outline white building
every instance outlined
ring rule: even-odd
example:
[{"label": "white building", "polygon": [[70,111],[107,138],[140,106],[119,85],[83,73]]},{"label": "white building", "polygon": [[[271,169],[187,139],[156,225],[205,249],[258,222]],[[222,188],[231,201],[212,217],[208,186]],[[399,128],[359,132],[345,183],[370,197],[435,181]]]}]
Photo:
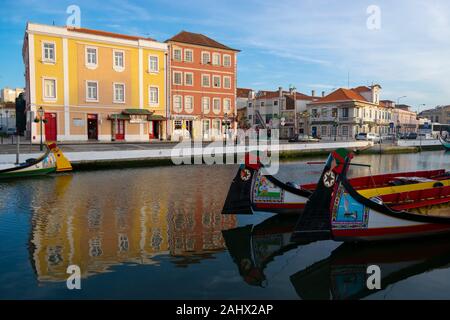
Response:
[{"label": "white building", "polygon": [[346,139],[353,138],[358,132],[371,132],[383,135],[394,132],[393,113],[393,107],[380,101],[381,86],[375,85],[370,87],[362,86],[351,89],[340,88],[326,96],[311,102],[307,105],[307,111],[305,124],[308,126],[307,132],[314,136],[319,136],[323,138],[331,138],[338,137],[341,139]]},{"label": "white building", "polygon": [[6,87],[0,90],[0,103],[6,103],[8,102],[15,103],[15,99],[19,96],[20,93],[24,92],[24,89],[22,88],[17,88],[13,89]]}]

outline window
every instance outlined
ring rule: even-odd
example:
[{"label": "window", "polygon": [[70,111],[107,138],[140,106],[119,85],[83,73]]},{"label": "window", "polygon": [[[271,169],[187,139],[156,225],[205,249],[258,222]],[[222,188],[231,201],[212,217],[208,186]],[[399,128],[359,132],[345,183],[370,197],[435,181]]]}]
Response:
[{"label": "window", "polygon": [[[273,103],[274,106],[278,106],[278,100],[274,100]],[[225,83],[225,78],[224,81]]]},{"label": "window", "polygon": [[348,126],[342,126],[342,136],[347,137],[349,133],[349,129]]},{"label": "window", "polygon": [[97,48],[90,47],[86,47],[86,66],[89,67],[96,67],[97,65]]},{"label": "window", "polygon": [[182,50],[178,48],[174,48],[173,51],[173,59],[177,61],[181,61],[182,59]]},{"label": "window", "polygon": [[220,102],[220,98],[213,98],[213,112],[217,114],[220,113],[220,107],[221,109]]},{"label": "window", "polygon": [[202,87],[210,87],[210,75],[207,75],[203,74],[202,77]]},{"label": "window", "polygon": [[185,49],[184,52],[184,58],[185,62],[193,62],[193,51],[190,49]]},{"label": "window", "polygon": [[173,76],[174,74],[173,80],[173,84],[176,85],[182,85],[182,72],[180,72],[174,71]]},{"label": "window", "polygon": [[193,73],[187,72],[185,74],[184,72],[185,80],[185,85],[188,86],[193,86]]},{"label": "window", "polygon": [[159,102],[159,89],[160,88],[151,86],[149,89],[149,101],[150,105],[157,105]]},{"label": "window", "polygon": [[248,105],[249,108],[253,107],[252,106],[252,102],[249,102]]},{"label": "window", "polygon": [[55,50],[55,43],[49,42],[43,42],[42,47],[42,58],[43,62],[49,62],[53,63],[56,61]]},{"label": "window", "polygon": [[206,97],[203,97],[202,100],[202,107],[203,113],[209,113],[210,111],[210,98]]},{"label": "window", "polygon": [[215,66],[220,66],[220,54],[218,53],[213,53],[213,59],[212,64]]},{"label": "window", "polygon": [[182,120],[175,120],[174,122],[174,126],[175,130],[181,130],[182,128]]},{"label": "window", "polygon": [[175,95],[173,99],[173,107],[174,111],[178,113],[182,111],[182,97],[178,95]]},{"label": "window", "polygon": [[316,109],[312,109],[312,117],[317,118],[318,116],[318,110]]},{"label": "window", "polygon": [[45,79],[44,77],[43,82],[43,92],[44,100],[56,100],[56,80],[54,79]]},{"label": "window", "polygon": [[213,121],[213,135],[216,136],[220,135],[221,129],[221,121],[216,119],[214,120]]},{"label": "window", "polygon": [[194,108],[194,98],[191,96],[185,96],[185,111],[189,113],[192,113]]},{"label": "window", "polygon": [[216,88],[220,88],[221,86],[221,77],[219,76],[213,76],[213,87]]},{"label": "window", "polygon": [[114,57],[113,62],[113,66],[114,70],[119,71],[123,71],[125,67],[124,62],[124,51],[118,51],[114,50],[113,53]]},{"label": "window", "polygon": [[327,126],[322,126],[321,129],[321,134],[322,136],[326,136],[327,132]]},{"label": "window", "polygon": [[348,118],[349,116],[349,108],[343,108],[342,110],[342,114],[343,118]]},{"label": "window", "polygon": [[86,100],[89,101],[98,101],[98,82],[96,81],[86,81]]},{"label": "window", "polygon": [[125,101],[125,85],[121,83],[114,83],[114,97],[113,102],[116,103],[124,103]]},{"label": "window", "polygon": [[261,107],[264,107],[265,106],[265,102],[263,101],[261,101],[260,104]]},{"label": "window", "polygon": [[211,62],[211,57],[209,52],[202,52],[202,64],[210,64]]},{"label": "window", "polygon": [[223,104],[224,112],[229,113],[231,110],[231,100],[227,98],[225,100],[224,98]]},{"label": "window", "polygon": [[149,56],[149,62],[148,69],[150,73],[155,73],[159,72],[159,60],[158,56]]},{"label": "window", "polygon": [[231,89],[231,77],[227,76],[224,76],[223,80],[224,84],[224,88],[229,89]]},{"label": "window", "polygon": [[210,122],[209,120],[203,120],[203,138],[205,139],[209,139]]},{"label": "window", "polygon": [[338,109],[337,108],[333,108],[332,111],[332,117],[334,118],[338,117]]},{"label": "window", "polygon": [[224,55],[223,58],[223,66],[226,67],[231,67],[231,56],[229,55]]}]

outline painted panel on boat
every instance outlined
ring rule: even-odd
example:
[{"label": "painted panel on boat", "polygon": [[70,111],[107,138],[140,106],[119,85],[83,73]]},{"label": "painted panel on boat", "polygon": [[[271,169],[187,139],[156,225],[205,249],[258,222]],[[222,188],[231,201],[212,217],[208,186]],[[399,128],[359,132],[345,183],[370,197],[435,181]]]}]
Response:
[{"label": "painted panel on boat", "polygon": [[276,186],[271,182],[263,175],[259,174],[256,179],[255,183],[254,194],[254,202],[272,202],[279,203],[283,202],[284,195],[284,191],[280,188]]},{"label": "painted panel on boat", "polygon": [[359,202],[355,200],[352,196],[345,192],[342,184],[338,189],[333,208],[332,217],[333,228],[338,229],[362,229],[367,228],[368,225],[369,209]]}]

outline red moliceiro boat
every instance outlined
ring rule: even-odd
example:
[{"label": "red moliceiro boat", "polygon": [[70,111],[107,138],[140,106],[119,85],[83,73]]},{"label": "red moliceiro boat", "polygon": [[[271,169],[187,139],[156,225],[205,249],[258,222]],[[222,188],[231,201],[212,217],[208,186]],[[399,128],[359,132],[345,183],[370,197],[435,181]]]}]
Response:
[{"label": "red moliceiro boat", "polygon": [[[225,214],[251,214],[255,211],[265,211],[280,214],[301,214],[303,211],[308,200],[317,187],[317,183],[298,186],[293,183],[286,183],[282,182],[273,176],[263,173],[263,165],[258,161],[256,157],[252,158],[251,154],[247,154],[245,160],[245,164],[241,166],[230,187],[228,194],[222,213]],[[394,184],[407,184],[430,180],[434,180],[438,179],[446,174],[446,170],[430,170],[428,171],[420,171],[369,176],[354,178],[349,180],[354,189],[361,190],[385,187]]]},{"label": "red moliceiro boat", "polygon": [[333,181],[330,185],[325,187],[321,185],[312,196],[297,224],[294,238],[301,238],[317,232],[323,233],[330,232],[333,240],[348,242],[393,240],[450,233],[450,176],[435,183],[420,183],[388,188],[391,192],[384,192],[383,188],[370,190],[369,192],[358,192],[347,178],[347,173],[352,157],[351,153],[345,154],[345,160],[338,171],[331,163],[333,159],[328,161],[324,171],[323,177],[331,176]]}]

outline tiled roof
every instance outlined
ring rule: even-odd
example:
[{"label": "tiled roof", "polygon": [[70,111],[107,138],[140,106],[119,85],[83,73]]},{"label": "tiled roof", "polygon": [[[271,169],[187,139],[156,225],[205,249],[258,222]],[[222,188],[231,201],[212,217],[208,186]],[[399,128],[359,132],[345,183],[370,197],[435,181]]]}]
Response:
[{"label": "tiled roof", "polygon": [[340,101],[360,101],[367,102],[367,100],[361,95],[357,92],[353,90],[341,88],[337,90],[324,97],[319,99],[314,102],[320,103],[324,103]]},{"label": "tiled roof", "polygon": [[352,90],[359,93],[365,92],[369,92],[372,90],[369,87],[365,86],[361,86],[357,87],[353,89]]},{"label": "tiled roof", "polygon": [[191,44],[207,47],[217,48],[227,50],[235,51],[239,52],[241,50],[237,50],[224,45],[202,34],[188,32],[186,31],[182,31],[165,42],[169,42],[169,41],[182,43]]},{"label": "tiled roof", "polygon": [[237,88],[237,97],[242,98],[248,98],[249,94],[252,90],[253,89],[241,88]]},{"label": "tiled roof", "polygon": [[96,30],[89,29],[83,28],[67,27],[67,30],[70,31],[81,33],[96,35],[108,37],[118,38],[128,40],[143,40],[156,41],[155,39],[149,38],[134,36],[115,33],[111,32]]}]

